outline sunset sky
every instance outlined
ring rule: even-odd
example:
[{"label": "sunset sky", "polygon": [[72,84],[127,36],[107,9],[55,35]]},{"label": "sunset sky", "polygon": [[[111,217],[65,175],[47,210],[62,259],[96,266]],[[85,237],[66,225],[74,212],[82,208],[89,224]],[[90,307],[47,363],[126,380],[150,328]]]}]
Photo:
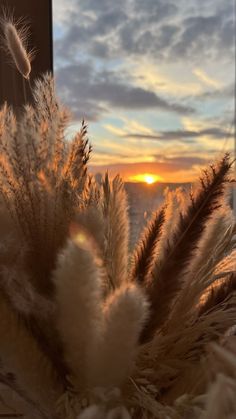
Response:
[{"label": "sunset sky", "polygon": [[77,130],[83,117],[88,122],[90,139],[94,149],[91,165],[93,172],[103,172],[108,169],[111,174],[120,173],[125,180],[141,180],[140,174],[157,175],[156,180],[168,182],[180,182],[193,180],[199,172],[200,168],[225,150],[233,151],[234,28],[232,0],[92,0],[54,0],[54,62],[58,91],[62,99],[73,110],[74,118],[71,130]]}]

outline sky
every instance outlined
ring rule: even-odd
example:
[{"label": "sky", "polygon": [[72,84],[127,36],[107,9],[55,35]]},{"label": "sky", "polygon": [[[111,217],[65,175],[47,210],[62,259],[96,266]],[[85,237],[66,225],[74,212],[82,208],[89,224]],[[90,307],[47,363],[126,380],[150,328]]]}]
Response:
[{"label": "sky", "polygon": [[78,131],[83,117],[88,124],[89,137],[94,149],[90,166],[94,173],[108,171],[112,176],[119,172],[126,181],[139,181],[144,174],[155,175],[157,180],[165,182],[186,182],[194,180],[204,165],[221,155],[223,151],[233,151],[234,33],[234,19],[233,0],[69,0],[53,0],[54,35],[54,66],[58,93],[63,102],[72,110],[73,116],[70,132]]}]

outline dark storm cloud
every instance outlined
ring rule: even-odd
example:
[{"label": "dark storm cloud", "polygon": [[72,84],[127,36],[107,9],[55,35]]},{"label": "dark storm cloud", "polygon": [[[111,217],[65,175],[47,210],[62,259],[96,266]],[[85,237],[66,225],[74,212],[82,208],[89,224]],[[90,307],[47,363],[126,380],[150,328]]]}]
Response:
[{"label": "dark storm cloud", "polygon": [[182,139],[187,140],[190,142],[193,141],[190,139],[199,138],[205,136],[209,136],[215,139],[223,139],[228,136],[228,132],[224,130],[222,130],[218,128],[213,127],[208,129],[198,131],[182,130],[169,131],[165,131],[158,133],[155,135],[145,135],[137,133],[132,133],[125,135],[125,138],[135,138],[155,140],[159,141],[163,141],[182,140]]},{"label": "dark storm cloud", "polygon": [[153,108],[176,113],[183,115],[190,114],[194,112],[193,108],[177,103],[172,103],[150,91],[137,87],[133,87],[119,79],[118,75],[114,74],[110,71],[105,71],[95,72],[89,64],[82,64],[79,66],[73,65],[58,69],[56,76],[56,80],[63,99],[72,109],[76,117],[90,119],[98,119],[100,114],[110,107],[115,108],[119,108],[132,110],[149,109]]}]

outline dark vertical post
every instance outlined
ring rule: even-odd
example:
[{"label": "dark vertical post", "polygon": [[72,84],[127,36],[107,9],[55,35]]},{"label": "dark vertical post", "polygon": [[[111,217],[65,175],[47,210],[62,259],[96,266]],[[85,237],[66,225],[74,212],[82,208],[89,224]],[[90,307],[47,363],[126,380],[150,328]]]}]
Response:
[{"label": "dark vertical post", "polygon": [[[0,0],[0,11],[1,15],[3,8],[13,13],[15,18],[26,18],[27,23],[29,21],[30,31],[29,46],[36,49],[36,54],[32,64],[32,70],[30,79],[32,85],[34,79],[44,72],[53,70],[52,37],[52,7],[51,0]],[[13,106],[16,111],[25,102],[22,77],[14,66],[15,65],[9,64],[9,59],[6,54],[5,51],[0,48],[0,105],[6,101]],[[28,103],[32,100],[30,89],[26,81],[26,96]]]}]

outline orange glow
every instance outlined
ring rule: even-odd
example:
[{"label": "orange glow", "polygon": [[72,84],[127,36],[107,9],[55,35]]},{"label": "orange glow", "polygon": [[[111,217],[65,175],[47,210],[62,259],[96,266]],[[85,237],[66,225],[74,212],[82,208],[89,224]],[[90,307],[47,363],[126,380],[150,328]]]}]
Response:
[{"label": "orange glow", "polygon": [[151,184],[155,183],[159,181],[163,181],[163,178],[160,176],[155,174],[143,173],[145,174],[140,174],[131,176],[127,179],[130,181],[137,182],[141,182],[149,184]]}]

